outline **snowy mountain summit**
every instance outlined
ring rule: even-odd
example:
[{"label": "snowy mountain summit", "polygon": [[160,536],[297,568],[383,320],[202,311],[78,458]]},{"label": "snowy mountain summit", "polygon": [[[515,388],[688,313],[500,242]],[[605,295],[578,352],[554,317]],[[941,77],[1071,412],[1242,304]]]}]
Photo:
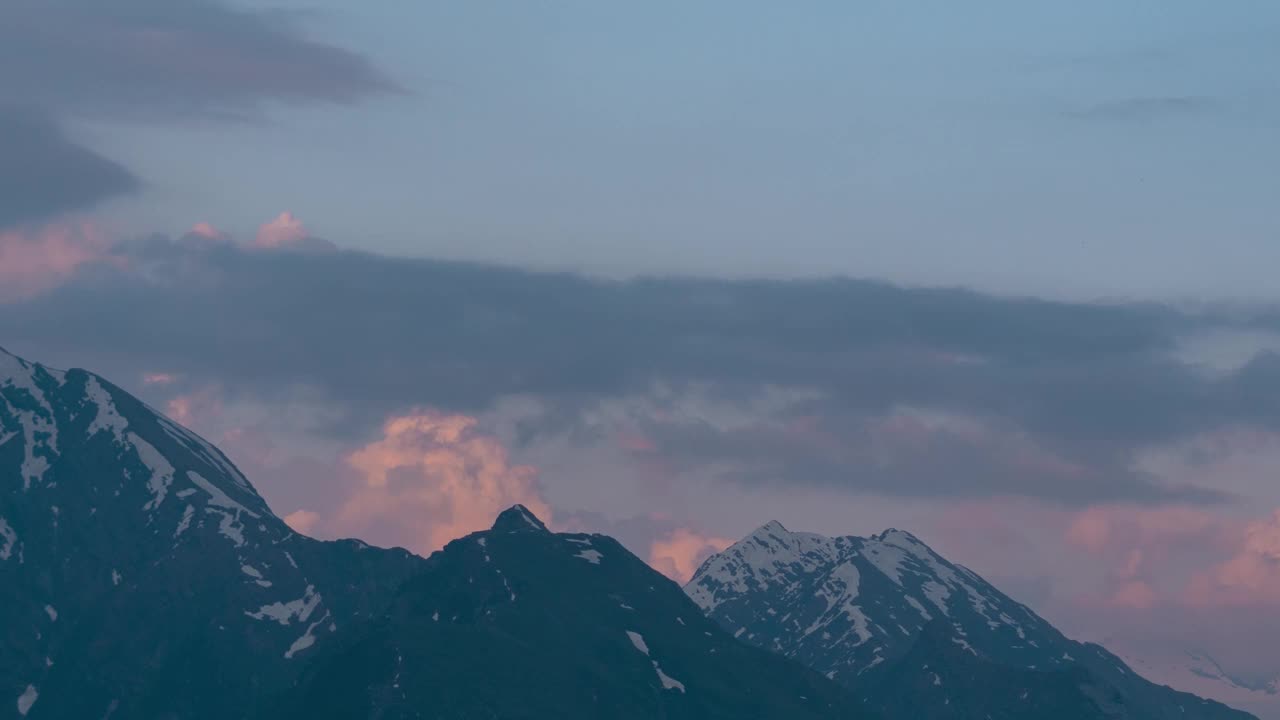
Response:
[{"label": "snowy mountain summit", "polygon": [[[256,687],[286,680],[317,643],[347,622],[375,608],[421,560],[404,551],[375,550],[354,541],[325,543],[296,535],[270,508],[235,466],[210,443],[100,377],[83,370],[60,371],[28,362],[0,349],[0,608],[0,717],[15,709],[19,717],[235,717],[252,705]],[[226,673],[227,666],[245,668],[245,673]]]},{"label": "snowy mountain summit", "polygon": [[[1112,699],[1079,699],[1097,706],[1099,717],[1160,718],[1240,718],[1249,717],[1219,704],[1148,683],[1102,646],[1073,642],[1024,605],[1008,597],[972,571],[948,561],[910,533],[895,529],[870,537],[831,537],[789,530],[773,521],[705,561],[684,590],[714,620],[739,639],[799,661],[869,698],[889,683],[886,678],[922,678],[928,689],[942,667],[956,672],[956,663],[972,665],[960,676],[999,676],[992,668],[1030,671],[1022,685],[1007,688],[1029,704],[1038,693],[1062,697],[1064,688],[1079,686],[1085,676],[1092,692]],[[1036,717],[1036,713],[1018,715],[1015,705],[995,711],[979,697],[967,712],[1002,717]],[[1118,699],[1127,714],[1106,714],[1113,699]],[[936,661],[921,661],[923,644],[930,647]],[[937,704],[951,706],[952,696],[936,694]]]}]

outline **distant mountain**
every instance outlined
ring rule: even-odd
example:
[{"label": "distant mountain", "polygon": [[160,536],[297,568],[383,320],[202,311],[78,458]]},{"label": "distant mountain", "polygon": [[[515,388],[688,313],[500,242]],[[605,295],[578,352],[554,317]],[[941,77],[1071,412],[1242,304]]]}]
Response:
[{"label": "distant mountain", "polygon": [[321,650],[272,717],[415,718],[577,718],[713,720],[863,718],[872,714],[856,707],[846,690],[799,665],[734,640],[701,612],[676,586],[608,536],[552,533],[526,509],[517,505],[499,516],[492,529],[454,541],[428,559],[426,570],[405,584],[386,615],[348,626]]},{"label": "distant mountain", "polygon": [[265,691],[286,687],[309,656],[343,626],[384,609],[403,580],[419,571],[425,561],[403,550],[377,550],[357,541],[321,542],[294,534],[270,509],[245,478],[215,447],[100,377],[82,370],[58,371],[27,362],[0,350],[0,615],[0,717],[99,719],[245,717]]},{"label": "distant mountain", "polygon": [[1132,637],[1118,636],[1106,639],[1105,644],[1140,674],[1154,681],[1180,690],[1215,699],[1253,713],[1263,720],[1280,720],[1280,674],[1273,672],[1250,675],[1227,669],[1209,653],[1199,650],[1191,650],[1166,642],[1141,641]]},{"label": "distant mountain", "polygon": [[[1252,717],[1223,705],[1147,682],[1101,646],[1071,641],[1028,608],[1009,598],[968,569],[950,563],[909,533],[893,529],[872,538],[846,537],[831,538],[811,533],[794,533],[773,521],[704,563],[684,590],[713,619],[739,639],[797,660],[848,687],[869,706],[900,717],[939,718],[1088,718],[1234,720]],[[1067,707],[1082,715],[1046,715],[1044,708]]]}]

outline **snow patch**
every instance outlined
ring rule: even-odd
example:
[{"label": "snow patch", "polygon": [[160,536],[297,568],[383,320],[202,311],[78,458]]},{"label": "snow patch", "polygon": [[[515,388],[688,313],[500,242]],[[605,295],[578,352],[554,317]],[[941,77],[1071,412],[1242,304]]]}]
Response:
[{"label": "snow patch", "polygon": [[908,553],[902,548],[896,545],[873,541],[868,541],[863,550],[863,555],[882,573],[897,585],[902,586],[902,568],[908,557]]},{"label": "snow patch", "polygon": [[17,699],[17,708],[19,715],[25,717],[38,698],[39,693],[35,686],[29,684],[23,693]]},{"label": "snow patch", "polygon": [[927,621],[932,619],[932,616],[917,599],[910,595],[904,595],[904,600],[910,605]]},{"label": "snow patch", "polygon": [[176,529],[173,537],[176,539],[189,527],[191,520],[194,514],[194,507],[191,505],[187,505],[184,511],[184,513]]},{"label": "snow patch", "polygon": [[128,421],[120,415],[109,392],[100,384],[94,376],[89,376],[85,385],[85,392],[89,399],[97,408],[96,416],[89,426],[87,432],[87,436],[91,437],[104,430],[111,432],[117,443],[123,443],[125,438],[124,432],[129,426]]},{"label": "snow patch", "polygon": [[649,649],[641,634],[628,630],[626,633],[634,647],[642,653],[647,656],[649,655]]},{"label": "snow patch", "polygon": [[244,527],[240,520],[241,513],[256,519],[260,516],[232,499],[224,492],[195,471],[187,471],[188,477],[195,485],[208,494],[209,498],[205,512],[220,515],[219,530],[220,534],[230,539],[238,548],[246,543],[243,534]]},{"label": "snow patch", "polygon": [[[655,671],[664,690],[665,689],[674,689],[684,693],[686,688],[682,683],[668,676],[661,668],[658,662],[650,658]],[[647,657],[650,657],[650,651],[644,639],[639,633],[628,630],[626,633],[632,644],[636,649]]]},{"label": "snow patch", "polygon": [[592,549],[584,550],[576,554],[575,556],[597,565],[601,562],[602,555],[599,551]]},{"label": "snow patch", "polygon": [[199,436],[160,414],[156,413],[161,428],[172,438],[202,459],[212,467],[220,470],[235,483],[246,490],[251,490],[251,486],[247,480],[231,462],[215,447]]},{"label": "snow patch", "polygon": [[322,596],[314,590],[314,586],[308,585],[303,597],[289,602],[278,602],[263,606],[254,612],[245,611],[245,615],[258,620],[270,619],[282,625],[289,625],[291,621],[295,619],[302,623],[306,621],[322,600]]},{"label": "snow patch", "polygon": [[297,653],[314,645],[316,638],[312,633],[314,629],[328,619],[329,615],[326,611],[326,614],[317,621],[309,625],[307,629],[301,637],[294,641],[284,655],[284,659],[291,659]]},{"label": "snow patch", "polygon": [[156,448],[135,433],[131,432],[126,435],[142,463],[151,471],[151,477],[148,482],[148,488],[152,494],[152,500],[144,505],[143,510],[153,510],[159,507],[164,500],[168,490],[174,479],[175,468]]},{"label": "snow patch", "polygon": [[45,613],[47,614],[51,621],[56,621],[58,617],[58,613],[56,609],[50,605],[45,605],[44,608]]},{"label": "snow patch", "polygon": [[8,560],[12,555],[13,551],[17,544],[18,537],[16,533],[8,524],[4,518],[0,518],[0,560]]},{"label": "snow patch", "polygon": [[653,665],[659,679],[664,689],[675,689],[682,693],[686,692],[684,684],[679,681],[672,678],[665,673],[655,660]]}]

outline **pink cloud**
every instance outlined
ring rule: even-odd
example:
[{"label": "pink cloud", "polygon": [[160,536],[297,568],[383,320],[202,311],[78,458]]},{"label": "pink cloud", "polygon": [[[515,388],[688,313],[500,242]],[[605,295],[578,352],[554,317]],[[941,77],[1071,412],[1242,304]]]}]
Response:
[{"label": "pink cloud", "polygon": [[384,425],[382,437],[347,455],[346,462],[360,479],[337,513],[336,524],[342,530],[386,544],[399,544],[424,555],[463,535],[489,527],[498,513],[516,503],[523,504],[547,523],[551,520],[551,509],[541,496],[534,467],[511,464],[506,448],[495,438],[478,432],[475,418],[424,411],[389,419]]},{"label": "pink cloud", "polygon": [[64,282],[83,266],[95,263],[120,264],[123,260],[110,254],[111,243],[99,229],[89,222],[52,224],[30,231],[18,230],[0,231],[0,302],[18,300],[36,295],[51,289]]},{"label": "pink cloud", "polygon": [[1212,542],[1222,532],[1223,520],[1211,513],[1197,508],[1182,506],[1147,508],[1120,505],[1094,506],[1075,515],[1066,532],[1066,538],[1069,543],[1095,553],[1113,552],[1134,547],[1145,547],[1180,542]]},{"label": "pink cloud", "polygon": [[1122,505],[1091,507],[1071,516],[1063,537],[1066,542],[1098,558],[1101,592],[1083,594],[1077,598],[1077,604],[1084,606],[1147,610],[1161,604],[1177,601],[1177,590],[1198,567],[1211,562],[1215,554],[1220,552],[1230,528],[1229,519],[1198,508],[1178,506],[1152,508]]},{"label": "pink cloud", "polygon": [[709,556],[730,546],[734,541],[727,538],[705,536],[686,528],[678,528],[669,533],[666,537],[653,542],[650,549],[649,564],[653,567],[679,583],[687,582],[693,575],[701,563]]},{"label": "pink cloud", "polygon": [[188,232],[189,235],[213,241],[225,241],[229,240],[229,236],[207,222],[197,222]]},{"label": "pink cloud", "polygon": [[301,509],[285,516],[283,519],[287,525],[296,532],[303,535],[310,535],[319,523],[321,518],[319,514],[309,510]]},{"label": "pink cloud", "polygon": [[255,247],[268,248],[276,248],[294,244],[308,237],[309,233],[299,219],[286,210],[272,220],[260,226],[254,243]]},{"label": "pink cloud", "polygon": [[207,387],[188,393],[177,395],[168,400],[165,407],[167,415],[173,420],[184,426],[195,429],[195,425],[200,424],[207,425],[221,414],[222,403],[220,394],[217,388],[211,387]]},{"label": "pink cloud", "polygon": [[145,373],[142,378],[144,385],[169,385],[176,381],[176,376],[168,373]]},{"label": "pink cloud", "polygon": [[1135,580],[1123,584],[1109,599],[1109,604],[1115,607],[1145,610],[1154,607],[1157,601],[1156,593],[1148,583],[1139,580]]},{"label": "pink cloud", "polygon": [[1111,523],[1106,511],[1100,508],[1092,508],[1079,514],[1067,530],[1066,538],[1069,543],[1096,553],[1106,549],[1111,537]]},{"label": "pink cloud", "polygon": [[622,432],[617,435],[617,442],[623,449],[633,453],[651,453],[656,451],[656,446],[654,442],[644,434],[637,432]]},{"label": "pink cloud", "polygon": [[1103,594],[1081,596],[1080,605],[1146,609],[1163,603],[1195,608],[1280,606],[1280,510],[1268,518],[1245,521],[1192,507],[1139,508],[1122,506],[1094,507],[1075,515],[1064,536],[1067,542],[1098,557],[1105,569]]},{"label": "pink cloud", "polygon": [[1248,523],[1240,529],[1236,546],[1231,557],[1211,570],[1197,575],[1187,587],[1187,602],[1199,606],[1280,606],[1280,508],[1269,518]]},{"label": "pink cloud", "polygon": [[260,249],[289,249],[315,251],[335,250],[336,246],[331,242],[313,236],[300,220],[290,212],[286,211],[260,227],[251,246]]}]

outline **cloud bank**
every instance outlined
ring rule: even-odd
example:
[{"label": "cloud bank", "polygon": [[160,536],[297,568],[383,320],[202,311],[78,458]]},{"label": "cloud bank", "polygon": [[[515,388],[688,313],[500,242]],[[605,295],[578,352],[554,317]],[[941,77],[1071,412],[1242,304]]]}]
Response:
[{"label": "cloud bank", "polygon": [[[272,252],[191,236],[178,240],[155,236],[114,246],[109,261],[89,264],[21,305],[0,305],[0,334],[50,357],[72,357],[105,367],[152,368],[222,387],[228,394],[270,398],[304,385],[338,409],[326,432],[361,439],[384,418],[422,407],[473,415],[508,397],[537,397],[546,411],[518,428],[523,440],[555,432],[593,443],[605,432],[664,473],[714,466],[725,480],[756,486],[801,485],[889,494],[927,496],[1026,496],[1072,505],[1226,501],[1231,493],[1209,486],[1166,481],[1137,461],[1141,453],[1228,426],[1280,431],[1280,357],[1263,350],[1231,370],[1210,372],[1180,354],[1181,338],[1201,332],[1272,324],[1270,315],[1193,314],[1159,305],[1075,304],[989,296],[961,290],[903,288],[864,280],[741,281],[700,278],[644,278],[620,282],[469,264],[403,259],[352,252]],[[606,404],[624,409],[614,425],[584,422]]]}]

